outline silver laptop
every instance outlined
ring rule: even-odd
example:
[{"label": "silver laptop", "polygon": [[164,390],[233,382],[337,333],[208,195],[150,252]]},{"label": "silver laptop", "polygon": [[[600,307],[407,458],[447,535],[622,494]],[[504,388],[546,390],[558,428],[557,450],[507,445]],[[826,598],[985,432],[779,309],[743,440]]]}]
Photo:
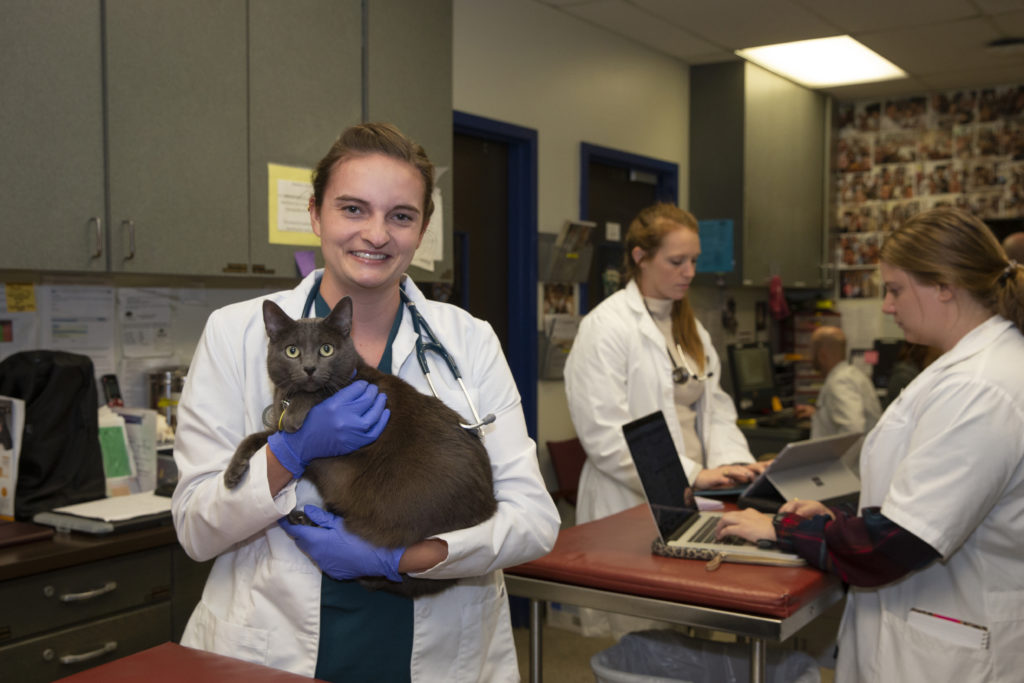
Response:
[{"label": "silver laptop", "polygon": [[797,499],[820,501],[834,501],[855,499],[860,493],[860,480],[846,463],[856,461],[863,439],[862,433],[847,433],[789,443],[782,449],[764,472],[748,486],[738,500],[740,507],[751,507],[768,512],[774,512],[786,501]]},{"label": "silver laptop", "polygon": [[714,529],[721,512],[700,511],[662,413],[658,411],[622,426],[623,431],[661,540],[669,548],[689,549],[705,553],[727,553],[733,556],[739,553],[755,562],[761,557],[768,564],[784,564],[801,565],[805,562],[798,555],[782,552],[773,548],[764,548],[735,537],[718,540],[714,539]]}]

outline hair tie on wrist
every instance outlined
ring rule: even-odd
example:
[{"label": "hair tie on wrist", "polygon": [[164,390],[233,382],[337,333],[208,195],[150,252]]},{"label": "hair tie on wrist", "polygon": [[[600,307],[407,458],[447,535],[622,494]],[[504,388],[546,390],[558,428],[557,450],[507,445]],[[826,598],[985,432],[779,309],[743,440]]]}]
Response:
[{"label": "hair tie on wrist", "polygon": [[1007,265],[1004,269],[999,277],[999,284],[1004,285],[1015,272],[1019,264],[1015,259],[1009,259]]}]

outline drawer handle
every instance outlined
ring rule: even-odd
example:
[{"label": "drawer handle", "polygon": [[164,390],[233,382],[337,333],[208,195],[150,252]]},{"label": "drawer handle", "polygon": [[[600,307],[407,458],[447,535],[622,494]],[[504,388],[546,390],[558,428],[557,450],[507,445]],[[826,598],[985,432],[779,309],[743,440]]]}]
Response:
[{"label": "drawer handle", "polygon": [[[115,651],[117,648],[117,641],[108,641],[103,646],[92,651],[79,654],[73,654],[63,655],[59,657],[59,662],[64,665],[75,664],[91,660]],[[52,658],[52,650],[47,650],[44,654],[44,659]],[[46,657],[48,652],[51,657]]]},{"label": "drawer handle", "polygon": [[103,586],[94,590],[77,593],[61,594],[59,598],[61,602],[72,602],[88,600],[116,590],[118,584],[114,581],[109,581]]}]

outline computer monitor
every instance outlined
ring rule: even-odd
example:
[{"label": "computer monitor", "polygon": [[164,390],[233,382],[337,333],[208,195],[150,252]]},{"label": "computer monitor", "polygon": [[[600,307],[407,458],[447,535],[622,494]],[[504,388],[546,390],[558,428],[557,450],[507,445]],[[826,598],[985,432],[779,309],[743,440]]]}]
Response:
[{"label": "computer monitor", "polygon": [[902,339],[883,338],[874,340],[873,347],[875,354],[875,362],[871,371],[871,377],[875,387],[881,389],[887,388],[893,366],[898,360],[905,343]]},{"label": "computer monitor", "polygon": [[778,395],[773,358],[770,346],[762,343],[728,345],[728,353],[735,400],[740,413],[767,414],[772,412],[772,398]]}]

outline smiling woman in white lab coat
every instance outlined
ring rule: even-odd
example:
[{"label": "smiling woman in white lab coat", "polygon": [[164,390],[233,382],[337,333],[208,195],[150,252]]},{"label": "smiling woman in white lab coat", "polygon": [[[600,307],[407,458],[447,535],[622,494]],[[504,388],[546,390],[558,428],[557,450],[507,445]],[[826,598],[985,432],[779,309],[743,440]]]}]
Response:
[{"label": "smiling woman in white lab coat", "polygon": [[[519,677],[501,568],[532,560],[551,550],[560,520],[539,471],[534,442],[528,437],[520,399],[498,340],[488,324],[451,305],[428,301],[404,273],[428,224],[432,209],[433,168],[422,149],[390,125],[365,123],[345,131],[316,169],[310,213],[314,230],[321,239],[326,269],[310,274],[294,289],[269,296],[294,318],[324,315],[345,295],[354,302],[354,342],[365,361],[404,378],[424,393],[430,392],[414,353],[417,332],[399,297],[401,288],[460,366],[468,393],[482,415],[493,414],[496,420],[484,429],[483,441],[490,458],[498,509],[491,519],[475,527],[442,534],[395,553],[355,543],[338,517],[306,532],[324,537],[301,548],[278,522],[296,506],[321,502],[312,485],[300,477],[304,460],[340,452],[301,452],[289,459],[283,436],[252,456],[249,472],[233,490],[225,487],[222,475],[239,441],[262,428],[262,414],[274,397],[266,367],[267,341],[260,298],[228,306],[212,313],[198,346],[179,405],[175,457],[181,477],[173,498],[174,523],[183,548],[194,560],[216,559],[202,597],[186,628],[182,644],[328,680],[451,681],[514,681]],[[413,600],[364,588],[349,578],[398,572],[425,578],[457,578],[459,583],[445,591]],[[364,425],[313,430],[349,439],[355,448],[376,437],[382,419],[372,399],[344,419],[370,415]],[[429,360],[439,397],[468,420],[472,412],[454,377],[431,355]],[[310,427],[312,412],[296,436]]]},{"label": "smiling woman in white lab coat", "polygon": [[886,291],[882,311],[892,315],[910,342],[935,346],[944,352],[903,390],[866,438],[861,455],[861,510],[858,517],[808,501],[788,502],[774,519],[750,510],[724,515],[718,534],[735,534],[751,540],[769,539],[799,553],[820,568],[836,572],[851,585],[839,639],[836,681],[893,682],[916,681],[1017,682],[1024,668],[1024,444],[1024,274],[1020,265],[1008,259],[989,229],[979,220],[955,209],[941,208],[918,214],[890,236],[881,250],[881,269]]}]

